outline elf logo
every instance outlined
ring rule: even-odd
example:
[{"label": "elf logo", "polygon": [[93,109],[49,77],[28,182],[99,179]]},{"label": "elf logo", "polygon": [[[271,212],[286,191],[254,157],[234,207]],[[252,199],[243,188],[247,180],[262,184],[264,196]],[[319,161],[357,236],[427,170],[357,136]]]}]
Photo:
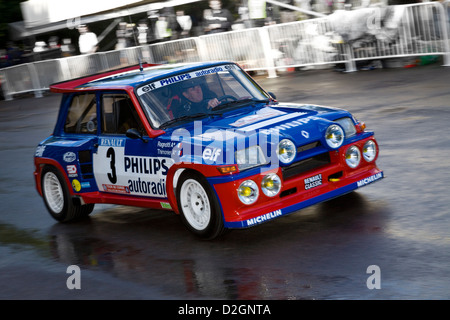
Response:
[{"label": "elf logo", "polygon": [[203,160],[204,160],[207,162],[216,162],[221,153],[221,149],[217,148],[205,148],[202,155]]}]

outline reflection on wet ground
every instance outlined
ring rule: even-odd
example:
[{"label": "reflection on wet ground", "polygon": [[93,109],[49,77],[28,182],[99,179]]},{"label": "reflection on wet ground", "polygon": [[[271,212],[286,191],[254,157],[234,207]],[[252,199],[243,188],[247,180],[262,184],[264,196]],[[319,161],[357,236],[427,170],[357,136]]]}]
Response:
[{"label": "reflection on wet ground", "polygon": [[[376,209],[357,192],[348,195],[251,229],[231,231],[222,238],[214,241],[200,241],[183,228],[178,217],[173,213],[153,211],[138,208],[117,206],[94,214],[88,220],[72,224],[55,224],[50,231],[50,248],[53,258],[67,265],[75,264],[83,268],[108,272],[118,278],[160,288],[164,293],[187,298],[242,299],[317,299],[317,289],[327,283],[333,283],[338,286],[355,281],[343,276],[324,276],[321,270],[306,271],[313,260],[326,258],[323,251],[338,250],[340,245],[333,244],[333,232],[348,232],[348,241],[352,241],[354,235],[380,232],[383,227],[382,215],[372,212]],[[303,236],[308,238],[307,243],[302,243]]]}]

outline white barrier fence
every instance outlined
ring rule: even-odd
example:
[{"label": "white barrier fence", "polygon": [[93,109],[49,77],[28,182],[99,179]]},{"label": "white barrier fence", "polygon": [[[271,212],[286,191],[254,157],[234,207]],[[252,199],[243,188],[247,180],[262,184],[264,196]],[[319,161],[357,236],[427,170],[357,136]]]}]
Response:
[{"label": "white barrier fence", "polygon": [[278,70],[296,67],[343,64],[347,72],[357,71],[356,65],[358,61],[407,57],[442,56],[445,66],[450,66],[449,21],[450,0],[443,3],[437,2],[430,2],[398,6],[367,8],[350,11],[340,10],[326,17],[256,28],[239,30],[124,49],[23,64],[6,68],[0,69],[0,80],[5,99],[12,99],[15,94],[33,92],[37,98],[53,83],[139,63],[139,58],[150,63],[196,62],[200,61],[223,60],[236,61],[248,71],[264,70],[271,77],[275,77]]}]

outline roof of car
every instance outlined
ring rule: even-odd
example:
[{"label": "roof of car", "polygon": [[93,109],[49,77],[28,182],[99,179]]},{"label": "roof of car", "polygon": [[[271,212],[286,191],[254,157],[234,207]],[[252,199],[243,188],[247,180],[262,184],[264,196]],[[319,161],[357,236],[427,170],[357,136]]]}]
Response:
[{"label": "roof of car", "polygon": [[66,92],[72,92],[89,90],[112,89],[124,89],[137,86],[148,81],[175,75],[181,72],[188,72],[195,69],[229,63],[224,61],[219,61],[215,62],[188,63],[180,64],[175,64],[153,65],[148,64],[136,65],[96,74],[57,83],[50,85],[50,91],[55,92],[63,93]]}]

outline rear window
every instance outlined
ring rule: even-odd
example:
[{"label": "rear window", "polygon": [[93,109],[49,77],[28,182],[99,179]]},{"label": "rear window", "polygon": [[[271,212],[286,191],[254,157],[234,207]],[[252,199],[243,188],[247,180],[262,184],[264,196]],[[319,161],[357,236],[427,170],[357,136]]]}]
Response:
[{"label": "rear window", "polygon": [[97,130],[97,110],[96,95],[92,93],[87,93],[73,96],[68,112],[64,128],[65,133],[90,134],[95,134]]}]

